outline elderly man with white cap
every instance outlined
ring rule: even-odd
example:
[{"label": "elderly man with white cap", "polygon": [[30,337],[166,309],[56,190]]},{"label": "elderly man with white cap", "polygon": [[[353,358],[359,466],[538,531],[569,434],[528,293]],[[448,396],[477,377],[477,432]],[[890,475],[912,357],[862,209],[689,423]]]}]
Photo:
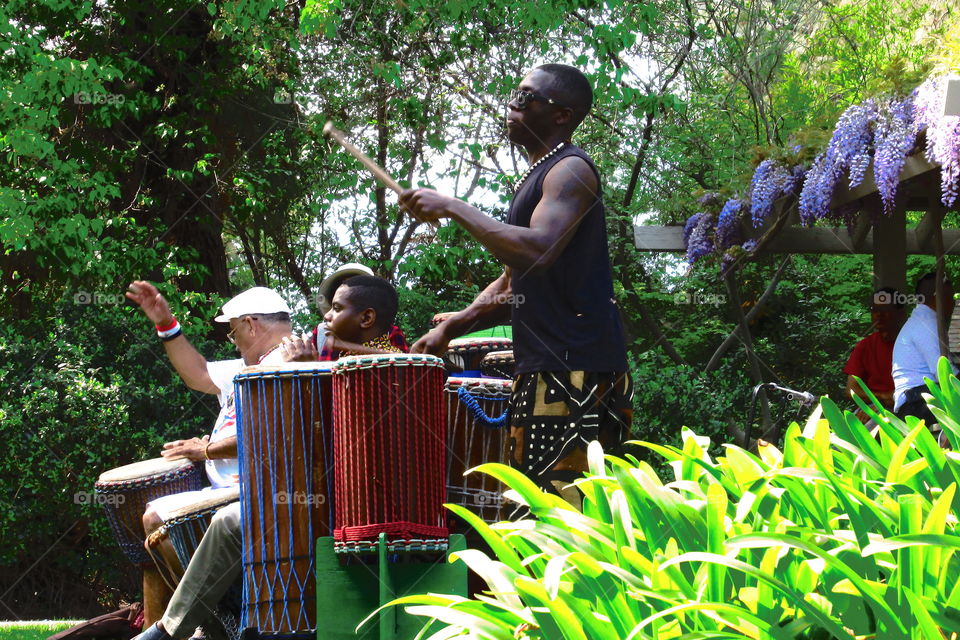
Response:
[{"label": "elderly man with white cap", "polygon": [[[223,305],[222,313],[214,321],[231,325],[228,337],[240,352],[241,358],[210,362],[191,345],[170,310],[168,303],[153,285],[144,281],[134,281],[125,295],[140,307],[149,320],[154,324],[168,356],[180,377],[191,389],[217,395],[221,408],[210,435],[169,442],[164,445],[162,456],[204,461],[212,489],[238,486],[239,480],[233,379],[244,366],[260,364],[278,364],[284,361],[278,346],[291,334],[290,307],[279,294],[269,288],[255,287],[236,296]],[[144,603],[145,625],[155,622],[163,613],[170,591],[156,569],[145,569],[144,574]],[[198,492],[189,492],[157,499],[148,504],[144,517],[144,528],[148,535],[160,527],[164,518],[171,510],[194,501]]]}]

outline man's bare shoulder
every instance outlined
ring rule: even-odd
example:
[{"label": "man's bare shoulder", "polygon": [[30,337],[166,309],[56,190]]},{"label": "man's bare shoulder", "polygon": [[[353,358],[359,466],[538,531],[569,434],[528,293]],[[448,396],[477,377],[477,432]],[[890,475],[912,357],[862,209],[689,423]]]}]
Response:
[{"label": "man's bare shoulder", "polygon": [[595,171],[585,159],[579,156],[573,155],[560,159],[546,174],[543,185],[544,191],[569,194],[582,193],[596,194],[599,185]]}]

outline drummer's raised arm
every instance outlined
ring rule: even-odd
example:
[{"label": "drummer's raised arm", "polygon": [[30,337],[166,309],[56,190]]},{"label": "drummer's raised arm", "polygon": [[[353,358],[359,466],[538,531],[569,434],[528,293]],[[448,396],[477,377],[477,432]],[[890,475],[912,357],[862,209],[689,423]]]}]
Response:
[{"label": "drummer's raised arm", "polygon": [[511,312],[510,308],[511,294],[511,269],[506,266],[502,275],[487,286],[468,307],[452,315],[418,340],[410,349],[411,353],[426,353],[440,356],[446,351],[449,341],[467,333],[492,327],[505,322],[509,322]]},{"label": "drummer's raised arm", "polygon": [[157,334],[162,341],[168,357],[178,373],[188,387],[205,393],[216,394],[220,391],[210,378],[207,368],[207,361],[188,341],[170,310],[167,302],[154,285],[145,281],[133,281],[125,295],[138,305],[150,321],[156,325]]}]

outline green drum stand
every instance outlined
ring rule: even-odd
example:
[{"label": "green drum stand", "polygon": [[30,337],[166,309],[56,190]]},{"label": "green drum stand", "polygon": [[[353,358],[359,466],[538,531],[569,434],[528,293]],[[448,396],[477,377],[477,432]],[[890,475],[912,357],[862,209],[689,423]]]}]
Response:
[{"label": "green drum stand", "polygon": [[[427,621],[425,617],[409,615],[399,607],[388,607],[380,611],[357,631],[357,626],[379,608],[397,598],[407,595],[433,592],[467,596],[467,567],[461,560],[450,562],[449,554],[466,549],[464,535],[450,534],[448,549],[431,560],[417,561],[426,554],[413,555],[408,551],[395,554],[382,532],[374,551],[377,563],[363,563],[363,559],[372,560],[372,554],[347,554],[335,551],[333,537],[318,538],[316,549],[317,640],[413,640]],[[440,630],[439,622],[433,628]],[[397,561],[391,561],[392,554]]]}]

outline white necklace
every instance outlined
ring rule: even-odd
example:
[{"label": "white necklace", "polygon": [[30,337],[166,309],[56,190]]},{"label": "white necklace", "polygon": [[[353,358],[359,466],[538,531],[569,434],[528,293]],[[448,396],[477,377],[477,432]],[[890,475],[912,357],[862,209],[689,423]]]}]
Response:
[{"label": "white necklace", "polygon": [[524,182],[534,169],[561,149],[566,143],[564,140],[545,155],[529,166],[516,183],[513,188],[514,194],[518,191]]}]

